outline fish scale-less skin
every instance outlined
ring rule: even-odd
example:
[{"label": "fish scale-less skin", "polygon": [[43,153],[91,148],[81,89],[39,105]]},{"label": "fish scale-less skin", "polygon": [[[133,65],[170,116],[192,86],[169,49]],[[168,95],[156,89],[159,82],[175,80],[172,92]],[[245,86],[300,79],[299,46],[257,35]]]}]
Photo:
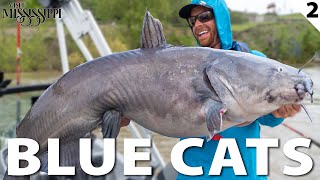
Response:
[{"label": "fish scale-less skin", "polygon": [[[175,59],[160,60],[159,62],[158,58],[164,58],[159,55],[155,58],[144,61],[140,59],[139,63],[124,67],[126,72],[122,72],[122,77],[114,77],[126,82],[122,84],[132,84],[133,81],[134,86],[127,86],[125,91],[123,85],[119,92],[123,92],[124,101],[127,112],[123,109],[125,115],[134,119],[140,124],[147,125],[148,128],[155,129],[151,127],[163,127],[162,121],[167,124],[165,126],[171,126],[169,128],[164,127],[161,129],[168,129],[168,131],[172,131],[171,127],[175,127],[176,132],[178,127],[170,125],[166,119],[173,121],[174,118],[179,119],[178,116],[183,116],[189,119],[191,115],[187,112],[190,107],[180,107],[181,114],[175,116],[166,113],[175,106],[179,107],[179,105],[184,103],[176,103],[183,100],[184,91],[190,91],[189,96],[192,96],[192,87],[190,86],[183,91],[179,91],[179,89],[185,87],[180,85],[182,80],[187,78],[177,76],[180,74],[179,67],[172,67],[171,63],[166,66],[165,67],[163,62],[173,62]],[[174,78],[175,80],[172,84],[168,78]],[[153,53],[151,50],[142,50],[147,53]],[[138,122],[143,119],[148,119],[148,122]],[[172,92],[167,92],[170,88]],[[133,102],[142,102],[137,104]],[[177,99],[182,96],[181,100]],[[167,56],[171,58],[175,56]],[[176,95],[178,91],[180,95]],[[179,125],[183,125],[182,121]],[[141,59],[147,58],[146,56]],[[136,76],[136,72],[139,72]],[[126,92],[132,92],[129,94]],[[198,114],[198,112],[193,114]]]},{"label": "fish scale-less skin", "polygon": [[[201,79],[202,71],[195,72],[193,67],[206,62],[205,57],[209,56],[210,51],[204,51],[203,56],[195,61],[187,58],[194,51],[200,51],[200,49],[190,48],[190,52],[186,54],[177,54],[182,49],[178,48],[143,50],[136,50],[115,54],[89,62],[78,67],[66,74],[48,89],[44,93],[33,106],[29,113],[19,125],[17,129],[17,137],[22,137],[34,139],[40,144],[40,152],[47,151],[47,138],[60,138],[60,144],[78,139],[95,128],[101,123],[100,119],[105,112],[112,109],[118,110],[126,116],[131,118],[140,124],[156,132],[170,136],[188,136],[205,134],[207,131],[204,117],[199,115],[202,103],[196,101],[192,80],[195,78]],[[182,67],[183,64],[188,64],[189,68],[184,66]],[[181,69],[185,70],[181,74]],[[183,134],[187,132],[191,134]]]}]

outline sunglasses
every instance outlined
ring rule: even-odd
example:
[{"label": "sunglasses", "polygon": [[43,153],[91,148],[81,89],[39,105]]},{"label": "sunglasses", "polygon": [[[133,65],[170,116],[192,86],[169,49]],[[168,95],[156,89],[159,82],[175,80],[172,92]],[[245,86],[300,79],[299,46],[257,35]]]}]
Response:
[{"label": "sunglasses", "polygon": [[213,19],[214,17],[211,11],[204,11],[206,12],[202,12],[195,16],[192,16],[188,18],[187,19],[188,22],[190,27],[194,27],[197,19],[202,23],[208,22],[209,21]]}]

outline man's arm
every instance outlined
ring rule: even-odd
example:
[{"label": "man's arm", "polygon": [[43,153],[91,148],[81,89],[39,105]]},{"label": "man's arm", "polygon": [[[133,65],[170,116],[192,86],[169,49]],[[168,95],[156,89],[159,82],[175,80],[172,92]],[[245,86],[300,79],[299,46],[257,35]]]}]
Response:
[{"label": "man's arm", "polygon": [[273,127],[277,126],[283,122],[284,120],[284,118],[279,118],[275,117],[271,112],[270,114],[268,114],[257,119],[260,124],[263,125]]},{"label": "man's arm", "polygon": [[258,120],[260,124],[272,127],[274,127],[282,123],[284,119],[284,118],[296,116],[295,115],[302,110],[300,105],[285,105],[287,106],[283,106],[269,114],[258,118]]},{"label": "man's arm", "polygon": [[283,118],[292,117],[296,115],[297,113],[301,111],[301,105],[286,105],[288,106],[283,106],[277,110],[271,113],[276,117],[279,118]]}]

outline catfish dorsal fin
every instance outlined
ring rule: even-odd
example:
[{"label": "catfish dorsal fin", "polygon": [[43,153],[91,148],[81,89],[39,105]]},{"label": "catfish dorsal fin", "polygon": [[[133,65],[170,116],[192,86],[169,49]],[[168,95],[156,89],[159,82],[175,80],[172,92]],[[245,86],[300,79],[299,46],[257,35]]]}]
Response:
[{"label": "catfish dorsal fin", "polygon": [[161,22],[157,19],[154,18],[148,10],[146,10],[146,11],[143,23],[141,37],[141,48],[146,48],[165,47],[166,45],[166,41],[165,37],[163,33],[163,30]]}]

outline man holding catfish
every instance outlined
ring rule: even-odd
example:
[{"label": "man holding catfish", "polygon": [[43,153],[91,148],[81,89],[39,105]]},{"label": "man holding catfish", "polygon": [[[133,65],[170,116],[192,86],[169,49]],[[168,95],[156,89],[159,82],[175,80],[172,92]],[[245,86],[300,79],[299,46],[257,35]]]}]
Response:
[{"label": "man holding catfish", "polygon": [[[282,118],[292,117],[301,110],[300,105],[296,104],[285,105],[267,115],[263,116],[252,122],[247,122],[228,129],[214,136],[211,141],[205,142],[202,148],[192,147],[194,148],[188,148],[184,153],[184,161],[190,166],[203,166],[204,172],[203,176],[186,176],[182,174],[179,174],[177,179],[195,179],[199,178],[204,179],[265,179],[268,177],[256,175],[256,150],[253,148],[246,148],[246,138],[260,138],[260,125],[263,125],[273,127],[281,124],[284,119]],[[232,36],[229,12],[226,3],[222,0],[193,0],[192,2],[181,9],[179,13],[180,17],[185,18],[189,25],[198,44],[203,47],[208,47],[218,49],[222,49],[246,52],[259,56],[265,57],[265,55],[260,52],[254,50],[250,50],[248,46],[244,43],[232,40]],[[248,175],[246,176],[236,176],[232,168],[223,168],[222,172],[220,176],[209,176],[208,173],[219,142],[219,138],[235,138],[242,156]],[[253,77],[253,76],[249,76],[254,80],[260,80]],[[225,158],[230,158],[228,152]],[[248,83],[253,80],[247,79]],[[266,74],[268,72],[260,72]]]}]

